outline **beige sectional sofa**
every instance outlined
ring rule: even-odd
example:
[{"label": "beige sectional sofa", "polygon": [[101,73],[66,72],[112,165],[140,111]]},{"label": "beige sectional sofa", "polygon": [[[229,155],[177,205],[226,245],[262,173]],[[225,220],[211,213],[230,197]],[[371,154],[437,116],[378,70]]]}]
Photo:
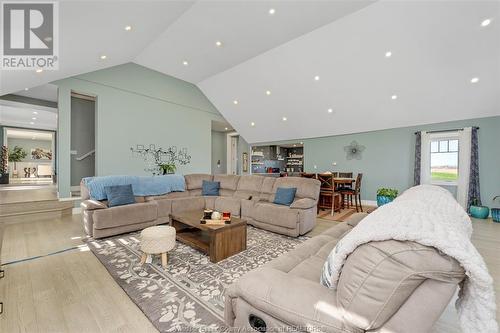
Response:
[{"label": "beige sectional sofa", "polygon": [[[314,179],[291,177],[276,178],[252,175],[245,176],[231,175],[185,174],[186,191],[170,193],[165,195],[145,197],[136,197],[136,204],[113,207],[108,207],[105,201],[90,200],[89,192],[85,185],[81,184],[82,202],[82,221],[86,232],[90,237],[99,238],[141,229],[153,225],[166,223],[170,222],[170,214],[193,210],[212,209],[220,211],[229,211],[235,216],[241,216],[250,224],[260,228],[294,237],[307,233],[315,226],[316,218],[316,209],[320,188],[320,182]],[[275,193],[279,187],[293,187],[297,188],[295,199],[291,206],[278,205],[273,203]],[[220,182],[220,196],[202,196],[202,186],[203,180]]]},{"label": "beige sectional sofa", "polygon": [[228,288],[225,297],[225,320],[228,325],[249,331],[273,331],[277,329],[282,331],[335,332],[387,332],[410,333],[429,332],[450,301],[460,283],[465,277],[465,272],[458,262],[434,249],[414,242],[392,240],[368,243],[357,248],[348,258],[342,271],[337,290],[328,289],[319,283],[325,261],[340,239],[349,232],[367,214],[357,213],[343,223],[329,229],[320,235],[313,237],[294,249],[260,268],[249,272]]}]

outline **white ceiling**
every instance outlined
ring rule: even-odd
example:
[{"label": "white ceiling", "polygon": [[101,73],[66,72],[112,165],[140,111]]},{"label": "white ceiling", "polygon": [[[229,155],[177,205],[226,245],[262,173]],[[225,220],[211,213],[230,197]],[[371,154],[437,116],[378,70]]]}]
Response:
[{"label": "white ceiling", "polygon": [[[59,0],[60,67],[58,71],[45,71],[41,73],[27,70],[20,71],[4,70],[0,71],[0,95],[11,93],[34,87],[60,79],[75,75],[130,62],[151,42],[169,26],[186,10],[192,5],[193,1],[89,1]],[[134,27],[131,31],[124,31],[127,25]],[[100,59],[101,54],[108,57],[104,61]]]},{"label": "white ceiling", "polygon": [[[230,68],[281,44],[363,8],[373,2],[365,0],[351,1],[313,1],[198,1],[142,52],[134,60],[139,64],[193,83],[197,83],[211,76]],[[271,8],[275,10],[275,15],[268,14]],[[221,47],[216,46],[217,41],[223,42]],[[188,61],[188,66],[183,66],[183,61]]]},{"label": "white ceiling", "polygon": [[[226,71],[206,79],[198,85],[223,115],[249,143],[333,135],[489,116],[500,115],[500,2],[444,1],[382,1],[275,48]],[[481,22],[487,17],[494,17],[493,23],[486,27],[481,27]],[[475,76],[481,80],[474,85],[469,82]],[[386,58],[385,53],[392,50],[392,57]],[[319,81],[313,80],[316,75],[321,76]],[[398,95],[396,100],[391,99],[391,95]],[[266,95],[266,90],[271,90],[271,95]]]},{"label": "white ceiling", "polygon": [[40,131],[21,130],[17,129],[7,129],[7,138],[28,139],[44,141],[52,141],[52,139],[53,133]]},{"label": "white ceiling", "polygon": [[0,125],[6,126],[51,130],[57,130],[57,109],[39,106],[20,103],[0,100]]},{"label": "white ceiling", "polygon": [[[250,143],[322,136],[494,115],[500,115],[500,2],[495,1],[298,1],[76,1],[62,0],[60,5],[61,61],[60,71],[37,73],[29,71],[0,71],[0,95],[38,86],[58,79],[132,61],[159,71],[197,84],[236,130]],[[480,27],[481,20],[494,18],[489,27]],[[479,77],[480,81],[474,85],[469,82],[472,77]],[[384,53],[390,49],[394,55],[386,59]],[[123,29],[126,25],[134,27],[129,33]],[[215,47],[216,40],[222,41],[222,47]],[[275,15],[268,14],[270,8],[275,8]],[[107,55],[106,61],[98,58],[103,54]],[[393,94],[399,95],[396,100],[390,100]],[[312,79],[316,75],[320,76],[319,82]],[[188,67],[181,63],[188,60]]]},{"label": "white ceiling", "polygon": [[47,101],[56,102],[58,101],[58,87],[53,84],[45,84],[40,86],[27,89],[28,90],[24,90],[14,93],[18,95],[38,99]]}]

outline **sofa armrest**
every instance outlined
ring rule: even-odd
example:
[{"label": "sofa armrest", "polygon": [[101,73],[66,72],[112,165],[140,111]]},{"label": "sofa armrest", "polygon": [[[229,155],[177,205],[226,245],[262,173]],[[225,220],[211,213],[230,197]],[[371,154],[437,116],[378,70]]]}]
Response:
[{"label": "sofa armrest", "polygon": [[[240,298],[256,309],[292,326],[301,327],[309,327],[313,326],[319,329],[318,331],[342,331],[343,323],[341,309],[337,307],[336,292],[323,286],[319,283],[286,273],[273,268],[263,267],[245,275],[227,289],[226,294],[226,323],[233,323],[234,317],[238,315],[233,312],[238,310],[230,307],[234,299]],[[249,314],[239,314],[244,316]]]},{"label": "sofa armrest", "polygon": [[105,203],[95,200],[83,200],[80,205],[83,210],[88,210],[105,209],[109,207],[105,204]]},{"label": "sofa armrest", "polygon": [[309,209],[315,207],[316,207],[317,203],[315,200],[308,198],[303,198],[293,202],[290,207],[290,208],[301,209]]}]

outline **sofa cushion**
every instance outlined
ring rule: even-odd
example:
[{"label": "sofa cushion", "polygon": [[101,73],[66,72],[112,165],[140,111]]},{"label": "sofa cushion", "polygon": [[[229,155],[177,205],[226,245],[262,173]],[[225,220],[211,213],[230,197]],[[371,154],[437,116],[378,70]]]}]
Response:
[{"label": "sofa cushion", "polygon": [[211,181],[213,180],[213,176],[209,174],[188,174],[190,175],[185,175],[186,188],[189,190],[201,189],[203,180]]},{"label": "sofa cushion", "polygon": [[219,196],[220,182],[203,180],[202,183],[202,195],[205,196]]},{"label": "sofa cushion", "polygon": [[192,197],[172,199],[172,214],[176,214],[181,213],[187,211],[199,210],[200,211],[204,209],[205,207],[205,198],[201,196],[197,196],[199,197]]},{"label": "sofa cushion", "polygon": [[265,177],[261,176],[249,175],[245,175],[247,176],[241,176],[238,183],[237,190],[239,191],[244,190],[249,191],[256,192],[260,193],[263,181],[264,181]]},{"label": "sofa cushion", "polygon": [[302,209],[307,209],[311,208],[316,207],[317,203],[317,202],[311,199],[307,198],[304,198],[296,200],[290,205],[291,208]]},{"label": "sofa cushion", "polygon": [[273,187],[276,180],[276,178],[272,177],[265,177],[264,181],[263,181],[260,195],[260,199],[267,201],[272,202],[271,198],[273,195]]},{"label": "sofa cushion", "polygon": [[94,229],[102,229],[118,227],[120,226],[134,224],[156,220],[157,216],[157,202],[146,202],[144,203],[137,203],[126,205],[113,207],[106,209],[95,210],[93,215]]},{"label": "sofa cushion", "polygon": [[297,210],[291,209],[287,206],[279,205],[271,203],[263,202],[259,202],[255,204],[254,209],[251,215],[252,218],[258,221],[283,227],[288,228],[296,228],[299,221],[299,214]]},{"label": "sofa cushion", "polygon": [[218,197],[215,201],[215,210],[221,212],[229,212],[234,216],[240,216],[241,202],[241,200],[237,198],[227,197]]},{"label": "sofa cushion", "polygon": [[135,203],[135,199],[131,184],[123,185],[105,186],[104,189],[107,199],[109,207],[113,207],[118,206],[131,204]]},{"label": "sofa cushion", "polygon": [[214,181],[216,181],[220,183],[220,189],[230,190],[235,191],[237,188],[238,183],[240,178],[240,176],[236,175],[214,175]]},{"label": "sofa cushion", "polygon": [[297,191],[297,188],[285,188],[279,187],[276,192],[273,203],[280,205],[290,206],[293,202],[295,198],[295,195]]},{"label": "sofa cushion", "polygon": [[95,200],[83,200],[80,205],[83,210],[87,210],[104,209],[109,207],[103,202]]},{"label": "sofa cushion", "polygon": [[293,187],[297,188],[296,196],[299,198],[309,198],[314,200],[318,200],[320,187],[320,181],[314,179],[299,177],[280,177],[275,180],[273,187],[273,193],[275,193],[279,187],[286,187],[290,188]]},{"label": "sofa cushion", "polygon": [[398,311],[412,293],[427,279],[433,279],[444,282],[459,282],[465,277],[463,268],[459,265],[457,261],[441,253],[436,249],[408,241],[386,240],[388,241],[372,242],[360,246],[347,258],[341,273],[337,289],[339,305],[343,306],[345,319],[356,326],[365,330],[377,329]]}]

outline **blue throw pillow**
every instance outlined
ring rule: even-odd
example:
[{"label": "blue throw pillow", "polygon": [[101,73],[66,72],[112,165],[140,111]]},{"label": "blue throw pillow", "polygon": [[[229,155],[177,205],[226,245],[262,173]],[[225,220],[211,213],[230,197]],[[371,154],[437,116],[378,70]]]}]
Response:
[{"label": "blue throw pillow", "polygon": [[203,180],[202,187],[202,195],[205,196],[219,196],[220,182],[210,181]]},{"label": "blue throw pillow", "polygon": [[129,185],[125,185],[105,186],[104,189],[107,197],[108,203],[108,207],[112,207],[117,206],[131,204],[135,203],[135,199],[132,188],[132,184],[127,184]]},{"label": "blue throw pillow", "polygon": [[278,187],[275,195],[274,202],[276,204],[289,206],[293,203],[297,189],[298,188],[286,188]]}]

